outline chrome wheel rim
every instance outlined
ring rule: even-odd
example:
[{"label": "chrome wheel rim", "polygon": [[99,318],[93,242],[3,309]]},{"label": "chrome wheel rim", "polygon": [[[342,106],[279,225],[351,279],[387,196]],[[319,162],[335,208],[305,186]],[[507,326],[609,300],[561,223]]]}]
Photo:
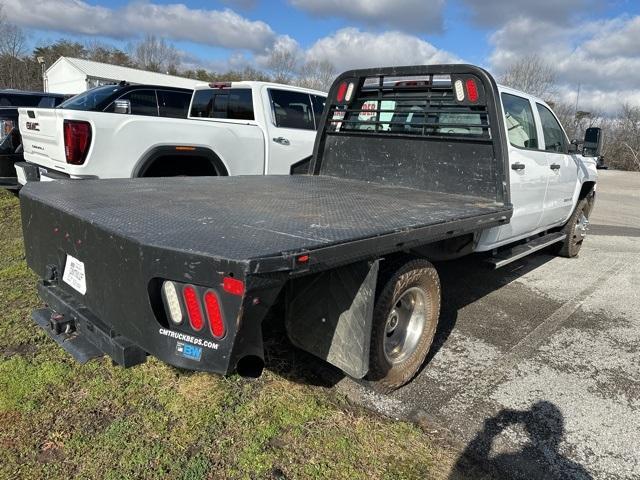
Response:
[{"label": "chrome wheel rim", "polygon": [[383,345],[386,359],[393,364],[399,363],[407,359],[416,349],[424,329],[427,304],[427,296],[423,289],[413,287],[406,290],[395,303],[388,315],[385,326]]},{"label": "chrome wheel rim", "polygon": [[588,229],[589,221],[584,212],[581,212],[576,222],[576,235],[580,241],[585,238]]}]

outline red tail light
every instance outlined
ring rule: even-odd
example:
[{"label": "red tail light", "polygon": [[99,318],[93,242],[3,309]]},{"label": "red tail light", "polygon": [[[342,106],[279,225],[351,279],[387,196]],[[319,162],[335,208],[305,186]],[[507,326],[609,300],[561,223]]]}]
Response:
[{"label": "red tail light", "polygon": [[348,86],[346,82],[344,82],[340,84],[340,85],[337,92],[337,101],[338,103],[342,103],[344,101]]},{"label": "red tail light", "polygon": [[91,125],[86,121],[64,120],[63,128],[65,153],[67,163],[77,165],[82,165],[86,158],[91,142]]},{"label": "red tail light", "polygon": [[193,329],[197,331],[201,330],[204,324],[204,320],[202,312],[195,288],[190,285],[188,285],[183,288],[183,297],[186,306],[190,324]]},{"label": "red tail light", "polygon": [[244,282],[240,280],[230,277],[225,277],[223,280],[223,289],[228,293],[235,295],[242,296],[244,293]]},{"label": "red tail light", "polygon": [[474,103],[478,101],[478,93],[477,86],[475,80],[471,79],[467,79],[466,82],[467,96],[469,100],[469,101],[474,102]]},{"label": "red tail light", "polygon": [[207,291],[204,296],[204,301],[210,328],[212,334],[217,340],[223,337],[225,333],[225,327],[217,297],[215,293],[211,291]]}]

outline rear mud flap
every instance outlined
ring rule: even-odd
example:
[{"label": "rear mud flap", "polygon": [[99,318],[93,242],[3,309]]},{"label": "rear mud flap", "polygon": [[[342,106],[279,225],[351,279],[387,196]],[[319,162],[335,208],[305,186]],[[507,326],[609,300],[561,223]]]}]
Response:
[{"label": "rear mud flap", "polygon": [[379,266],[379,260],[372,263],[364,261],[292,281],[289,285],[286,319],[286,327],[289,338],[294,345],[323,359],[355,378],[363,378],[368,371],[371,329],[375,292]]}]

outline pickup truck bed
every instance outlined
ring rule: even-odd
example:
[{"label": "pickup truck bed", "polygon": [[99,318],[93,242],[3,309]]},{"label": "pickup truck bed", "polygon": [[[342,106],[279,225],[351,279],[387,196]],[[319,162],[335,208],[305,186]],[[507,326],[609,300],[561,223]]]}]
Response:
[{"label": "pickup truck bed", "polygon": [[[63,212],[73,220],[126,238],[137,243],[169,250],[173,249],[249,265],[252,272],[263,271],[268,267],[260,268],[260,259],[271,259],[270,266],[280,270],[288,264],[285,259],[292,255],[338,245],[344,250],[352,242],[370,240],[373,250],[380,251],[376,240],[383,236],[392,236],[396,243],[412,238],[414,242],[425,243],[446,231],[475,230],[506,220],[510,215],[510,208],[482,198],[448,193],[438,193],[396,186],[388,186],[326,176],[246,176],[225,178],[217,177],[117,180],[60,181],[58,185],[52,183],[29,185],[23,190],[23,207],[34,202]],[[280,268],[274,260],[281,256],[284,262]]]}]

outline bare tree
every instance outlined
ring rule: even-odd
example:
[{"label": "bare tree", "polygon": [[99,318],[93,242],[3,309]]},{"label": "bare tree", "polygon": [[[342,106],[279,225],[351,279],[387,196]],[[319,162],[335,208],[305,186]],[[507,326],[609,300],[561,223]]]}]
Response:
[{"label": "bare tree", "polygon": [[30,66],[25,64],[24,58],[27,52],[26,47],[26,37],[22,29],[15,25],[8,22],[3,12],[0,9],[0,81],[4,87],[13,88],[18,88],[29,74]]},{"label": "bare tree", "polygon": [[614,168],[625,170],[633,170],[640,171],[640,106],[633,106],[625,103],[622,107],[617,117],[605,121],[603,125],[604,139],[603,155],[607,164]]},{"label": "bare tree", "polygon": [[85,49],[87,59],[103,63],[124,66],[133,66],[133,62],[127,53],[111,45],[98,41],[95,40],[87,42],[84,46],[84,51]]},{"label": "bare tree", "polygon": [[297,61],[295,52],[288,49],[275,49],[270,52],[267,62],[267,67],[271,74],[275,82],[289,84],[295,73]]},{"label": "bare tree", "polygon": [[313,60],[303,64],[298,73],[297,84],[303,87],[310,88],[324,91],[328,91],[336,75],[336,70],[333,64],[326,60],[319,61]]},{"label": "bare tree", "polygon": [[152,71],[165,73],[170,72],[176,72],[180,64],[180,55],[176,48],[162,38],[159,38],[154,35],[146,35],[143,39],[130,45],[129,48],[131,57],[134,63],[140,68]]},{"label": "bare tree", "polygon": [[536,55],[530,55],[515,61],[506,68],[502,76],[499,77],[499,82],[505,85],[539,97],[546,100],[552,98],[556,93],[556,76],[554,68],[548,63]]}]

